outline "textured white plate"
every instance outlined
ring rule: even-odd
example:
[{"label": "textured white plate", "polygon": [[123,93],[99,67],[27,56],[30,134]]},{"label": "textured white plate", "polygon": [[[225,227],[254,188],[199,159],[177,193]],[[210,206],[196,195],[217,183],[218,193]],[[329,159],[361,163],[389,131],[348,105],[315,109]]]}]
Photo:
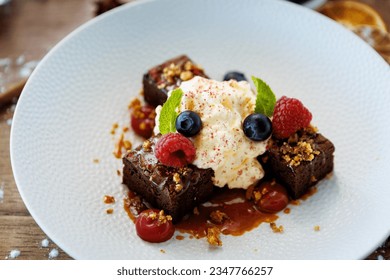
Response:
[{"label": "textured white plate", "polygon": [[[390,138],[387,125],[390,118],[390,68],[368,45],[338,25],[308,9],[284,1],[262,0],[228,1],[224,0],[200,1],[162,1],[144,1],[122,7],[91,21],[70,35],[51,51],[34,72],[19,101],[12,128],[11,152],[14,175],[22,197],[32,215],[48,236],[72,256],[79,259],[349,259],[363,258],[378,246],[390,233],[390,190],[389,186]],[[144,243],[136,236],[133,225],[123,210],[121,178],[115,172],[121,168],[121,161],[113,158],[114,140],[110,132],[113,123],[119,122],[120,126],[128,124],[127,103],[140,91],[142,74],[151,67],[167,59],[183,53],[187,54],[203,66],[212,78],[221,79],[226,70],[236,69],[261,77],[269,83],[276,94],[300,98],[314,114],[313,122],[336,146],[335,171],[333,177],[320,183],[318,193],[292,210],[289,215],[281,214],[277,224],[285,226],[284,234],[273,234],[267,223],[241,237],[223,236],[223,248],[211,249],[205,240],[173,240],[160,244]],[[114,215],[106,215],[105,210],[110,207],[102,202],[104,194],[114,195],[117,200]],[[318,233],[312,229],[317,224],[322,228]],[[95,158],[101,159],[99,164],[93,163]]]}]

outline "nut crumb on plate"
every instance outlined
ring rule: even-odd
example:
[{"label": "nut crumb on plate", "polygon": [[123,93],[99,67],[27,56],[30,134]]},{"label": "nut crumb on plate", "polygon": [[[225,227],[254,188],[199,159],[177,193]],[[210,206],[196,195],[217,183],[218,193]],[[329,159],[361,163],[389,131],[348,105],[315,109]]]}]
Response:
[{"label": "nut crumb on plate", "polygon": [[274,233],[283,233],[284,231],[284,227],[282,225],[278,226],[277,227],[276,223],[271,222],[270,225],[270,226]]},{"label": "nut crumb on plate", "polygon": [[220,238],[220,230],[216,227],[212,227],[207,229],[207,240],[210,245],[217,246],[222,246],[222,242]]}]

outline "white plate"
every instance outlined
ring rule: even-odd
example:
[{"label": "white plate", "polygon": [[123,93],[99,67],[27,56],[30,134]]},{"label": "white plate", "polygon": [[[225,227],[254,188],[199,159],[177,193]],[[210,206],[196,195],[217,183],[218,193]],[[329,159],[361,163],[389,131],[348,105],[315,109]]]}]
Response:
[{"label": "white plate", "polygon": [[[287,2],[271,0],[228,1],[224,0],[200,1],[167,0],[163,1],[144,1],[124,6],[91,21],[71,34],[52,50],[34,72],[19,100],[12,127],[11,148],[12,164],[16,181],[23,199],[32,215],[45,233],[71,256],[78,259],[362,259],[376,248],[390,233],[390,190],[389,186],[390,138],[387,125],[390,118],[390,67],[367,45],[352,33],[313,11]],[[289,215],[281,214],[277,224],[285,226],[284,234],[274,234],[267,223],[240,237],[223,236],[223,248],[211,249],[205,240],[187,239],[180,241],[174,238],[166,243],[152,244],[141,241],[135,234],[133,224],[123,210],[122,198],[124,191],[116,171],[121,168],[121,161],[113,158],[114,140],[110,132],[113,123],[119,122],[120,126],[129,124],[127,104],[140,91],[142,74],[151,67],[178,54],[187,54],[203,66],[211,77],[219,80],[227,70],[237,69],[262,78],[269,83],[278,96],[286,95],[299,98],[314,114],[313,122],[336,145],[335,170],[333,177],[320,183],[318,193],[292,210]],[[106,194],[115,195],[114,215],[106,215],[105,210],[110,207],[101,201]],[[319,232],[312,230],[317,224],[322,228]],[[95,158],[101,159],[99,164],[93,163]]]}]

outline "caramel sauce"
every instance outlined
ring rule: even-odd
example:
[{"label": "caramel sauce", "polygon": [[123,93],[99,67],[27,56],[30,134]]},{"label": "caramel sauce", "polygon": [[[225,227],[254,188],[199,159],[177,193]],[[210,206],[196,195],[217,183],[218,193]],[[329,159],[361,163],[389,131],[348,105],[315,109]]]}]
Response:
[{"label": "caramel sauce", "polygon": [[[230,190],[226,188],[220,190],[208,201],[195,207],[193,213],[189,213],[179,222],[175,226],[179,232],[189,234],[189,239],[207,237],[207,228],[217,227],[222,234],[237,236],[242,235],[246,232],[250,231],[257,227],[262,223],[268,223],[273,231],[278,233],[283,232],[283,226],[276,226],[275,222],[279,217],[275,214],[265,213],[260,211],[256,206],[253,200],[248,200],[246,191],[239,189]],[[129,190],[128,195],[124,200],[124,209],[130,218],[134,223],[139,213],[148,208],[143,202],[141,198],[133,192]],[[301,200],[306,200],[317,192],[317,188],[313,187],[298,200],[289,201],[291,205],[299,205]],[[222,220],[214,220],[209,216],[218,211],[224,214]],[[183,240],[185,237],[181,235],[174,237],[178,240]],[[290,213],[290,208],[286,208],[282,211],[286,214]]]},{"label": "caramel sauce", "polygon": [[[275,221],[278,217],[277,215],[264,213],[258,210],[253,202],[246,199],[244,190],[232,190],[227,189],[222,190],[211,199],[209,201],[198,206],[197,214],[191,214],[183,218],[183,220],[176,224],[176,229],[183,233],[188,233],[198,238],[205,237],[207,234],[207,229],[210,227],[218,227],[222,234],[237,236],[242,234],[255,228],[264,222],[269,223]],[[218,210],[228,216],[219,224],[214,222],[210,219],[210,214]]]},{"label": "caramel sauce", "polygon": [[178,240],[183,240],[185,237],[181,235],[177,235],[176,238]]},{"label": "caramel sauce", "polygon": [[113,153],[116,158],[121,159],[122,157],[122,148],[124,148],[124,135],[123,132],[120,136],[120,137],[118,141],[115,146],[115,149]]},{"label": "caramel sauce", "polygon": [[[175,225],[176,229],[180,232],[190,234],[190,238],[199,238],[206,237],[208,228],[213,227],[218,227],[222,234],[229,235],[238,236],[257,227],[263,222],[270,223],[274,221],[279,217],[275,214],[263,213],[257,209],[253,201],[248,201],[245,196],[245,190],[235,190],[223,189],[207,202],[202,204],[197,207],[197,211],[186,216],[180,222]],[[134,192],[129,191],[128,196],[124,200],[124,209],[130,218],[134,223],[139,213],[147,208],[139,197]],[[218,210],[228,216],[220,223],[213,222],[210,218],[210,214]],[[179,234],[176,239],[181,240],[185,238]]]}]

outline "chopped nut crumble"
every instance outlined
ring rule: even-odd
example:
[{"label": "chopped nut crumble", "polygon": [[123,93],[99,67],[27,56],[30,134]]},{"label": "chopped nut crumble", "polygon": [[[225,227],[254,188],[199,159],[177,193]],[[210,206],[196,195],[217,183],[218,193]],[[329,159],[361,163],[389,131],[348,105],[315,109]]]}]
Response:
[{"label": "chopped nut crumble", "polygon": [[220,238],[220,231],[217,227],[207,228],[207,240],[210,245],[217,246],[222,246],[222,242]]},{"label": "chopped nut crumble", "polygon": [[229,220],[229,216],[225,213],[218,210],[217,210],[210,213],[210,217],[211,221],[215,223],[216,224],[222,224],[225,220]]},{"label": "chopped nut crumble", "polygon": [[320,154],[320,152],[316,150],[314,150],[310,142],[304,141],[299,141],[296,145],[292,146],[288,142],[284,142],[280,150],[283,154],[282,158],[287,162],[288,162],[290,166],[298,166],[303,161],[312,161],[316,155]]},{"label": "chopped nut crumble", "polygon": [[105,195],[103,200],[105,204],[110,204],[115,203],[115,198],[113,196]]},{"label": "chopped nut crumble", "polygon": [[278,226],[274,223],[272,222],[271,221],[270,226],[274,233],[283,233],[284,231],[284,227],[282,225]]},{"label": "chopped nut crumble", "polygon": [[180,183],[180,174],[178,173],[174,173],[173,177],[173,181],[176,183]]},{"label": "chopped nut crumble", "polygon": [[183,185],[181,184],[176,184],[175,186],[175,190],[176,192],[180,192],[183,188]]},{"label": "chopped nut crumble", "polygon": [[144,141],[142,146],[145,151],[151,151],[151,149],[152,143],[148,140],[146,140]]},{"label": "chopped nut crumble", "polygon": [[152,211],[148,214],[148,218],[150,218],[152,220],[158,220],[159,225],[160,224],[163,224],[167,222],[172,220],[172,217],[169,215],[165,215],[164,210],[162,210],[157,213],[156,213]]}]

